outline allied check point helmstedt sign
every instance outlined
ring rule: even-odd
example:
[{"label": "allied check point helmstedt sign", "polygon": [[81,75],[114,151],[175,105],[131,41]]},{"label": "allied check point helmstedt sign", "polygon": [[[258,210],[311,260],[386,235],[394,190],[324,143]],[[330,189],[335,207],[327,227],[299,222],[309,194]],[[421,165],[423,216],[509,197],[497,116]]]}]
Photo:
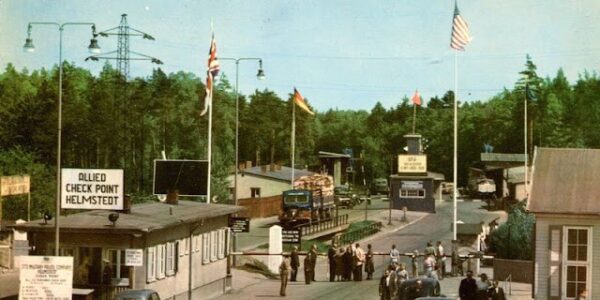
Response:
[{"label": "allied check point helmstedt sign", "polygon": [[65,209],[90,209],[119,210],[123,210],[123,170],[119,169],[68,169],[64,168],[61,174],[61,206]]}]

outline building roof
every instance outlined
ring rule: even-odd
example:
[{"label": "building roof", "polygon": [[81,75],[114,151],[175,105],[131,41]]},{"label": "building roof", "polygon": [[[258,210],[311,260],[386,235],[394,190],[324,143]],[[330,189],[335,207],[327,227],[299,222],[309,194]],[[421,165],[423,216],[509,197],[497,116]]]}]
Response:
[{"label": "building roof", "polygon": [[575,214],[588,215],[600,215],[600,185],[597,180],[600,176],[600,149],[569,149],[537,148],[534,157],[530,197],[527,207],[529,211],[537,213]]},{"label": "building roof", "polygon": [[481,153],[481,161],[484,162],[513,162],[524,163],[525,161],[525,156],[523,153],[519,154],[509,153]]},{"label": "building roof", "polygon": [[[177,205],[156,202],[133,205],[130,214],[121,213],[114,227],[108,219],[109,214],[113,213],[113,211],[101,210],[92,210],[60,217],[60,230],[70,232],[87,232],[92,231],[96,232],[137,233],[149,232],[183,224],[197,222],[206,219],[228,215],[241,211],[243,208],[238,206],[217,204],[211,204],[189,201],[179,201]],[[14,225],[14,228],[30,232],[33,231],[54,231],[54,221],[50,220],[47,225],[43,225],[43,220],[36,220],[27,223]],[[172,215],[170,210],[172,207]]]},{"label": "building roof", "polygon": [[403,178],[410,179],[425,179],[430,178],[436,181],[442,181],[446,180],[444,174],[440,173],[432,172],[428,171],[425,175],[425,173],[419,174],[404,174],[400,175],[398,174],[394,174],[390,175],[390,178],[400,178],[405,179]]},{"label": "building roof", "polygon": [[[255,176],[267,178],[280,181],[290,182],[291,176],[292,168],[283,166],[278,166],[273,169],[268,166],[256,166],[254,167],[248,168],[241,171],[242,174],[247,174]],[[295,169],[294,174],[295,180],[302,176],[312,175],[316,173],[306,170]]]},{"label": "building roof", "polygon": [[350,155],[346,154],[335,153],[322,151],[319,151],[318,156],[320,158],[345,158],[350,159],[351,157]]}]

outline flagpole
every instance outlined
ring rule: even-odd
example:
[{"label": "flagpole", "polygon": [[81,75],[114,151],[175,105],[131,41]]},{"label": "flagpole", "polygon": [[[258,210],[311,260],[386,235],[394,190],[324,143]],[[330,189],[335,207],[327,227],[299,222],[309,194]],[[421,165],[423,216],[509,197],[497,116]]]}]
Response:
[{"label": "flagpole", "polygon": [[[210,203],[211,195],[211,176],[212,154],[212,103],[214,91],[214,78],[212,79],[213,89],[209,97],[210,99],[208,114],[208,147],[207,152],[208,160],[207,193],[207,203]],[[211,74],[207,76],[212,76]]]},{"label": "flagpole", "polygon": [[455,52],[454,85],[454,138],[453,142],[454,146],[453,161],[453,240],[457,240],[457,138],[458,132],[457,127],[458,120],[457,116],[458,110],[458,102],[457,98],[458,90],[458,82],[457,78],[458,74],[457,57],[457,52]]},{"label": "flagpole", "polygon": [[525,196],[527,200],[528,197],[528,140],[527,135],[528,131],[527,120],[527,102],[528,84],[526,80],[524,99],[524,155],[525,153],[524,165],[525,169],[524,178]]},{"label": "flagpole", "polygon": [[416,122],[416,105],[417,104],[413,103],[413,124],[412,133],[415,134]]},{"label": "flagpole", "polygon": [[291,145],[291,186],[293,190],[294,188],[294,175],[295,167],[294,169],[295,161],[295,110],[296,104],[292,98],[292,108],[293,106],[292,112],[293,110],[292,119],[292,124]]}]

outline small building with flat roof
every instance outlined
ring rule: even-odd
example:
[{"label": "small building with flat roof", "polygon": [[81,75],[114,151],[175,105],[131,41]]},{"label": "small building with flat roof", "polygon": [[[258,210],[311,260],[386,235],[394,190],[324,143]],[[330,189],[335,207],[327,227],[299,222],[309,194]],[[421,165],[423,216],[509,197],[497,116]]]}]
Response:
[{"label": "small building with flat roof", "polygon": [[536,148],[533,160],[531,190],[527,210],[535,214],[536,218],[534,237],[534,281],[532,295],[534,299],[574,299],[579,291],[587,289],[589,298],[594,299],[600,295],[600,250],[595,248],[600,247],[600,149],[572,149]]},{"label": "small building with flat roof", "polygon": [[[229,254],[230,244],[229,217],[243,209],[238,206],[202,203],[189,201],[179,201],[175,204],[160,203],[156,202],[133,205],[129,213],[120,213],[115,223],[108,220],[113,211],[95,210],[60,216],[60,256],[73,256],[74,262],[74,288],[94,289],[93,299],[112,299],[116,292],[129,289],[153,289],[164,299],[206,299],[223,293],[229,285],[227,258]],[[14,228],[28,233],[29,245],[33,248],[31,255],[53,255],[55,238],[54,221],[46,223],[42,219],[26,223],[15,225]]]}]

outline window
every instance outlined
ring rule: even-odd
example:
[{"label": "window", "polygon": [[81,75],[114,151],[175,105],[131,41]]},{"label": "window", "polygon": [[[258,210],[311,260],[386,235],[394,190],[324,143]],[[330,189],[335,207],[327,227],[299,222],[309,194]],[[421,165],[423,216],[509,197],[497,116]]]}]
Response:
[{"label": "window", "polygon": [[147,281],[154,281],[156,278],[156,247],[148,247],[147,250]]},{"label": "window", "polygon": [[227,256],[229,255],[231,247],[230,245],[231,239],[231,232],[230,228],[226,227],[228,228],[223,229],[225,230],[225,251],[224,255]]},{"label": "window", "polygon": [[176,255],[175,254],[176,250],[175,243],[169,241],[166,245],[166,272],[165,272],[167,276],[170,276],[175,274]]},{"label": "window", "polygon": [[194,235],[193,238],[193,252],[199,252],[201,249],[202,236],[200,235]]},{"label": "window", "polygon": [[210,262],[210,233],[206,233],[202,234],[202,244],[203,248],[202,255],[202,260],[203,264],[206,264]]},{"label": "window", "polygon": [[572,299],[576,297],[579,291],[590,288],[591,278],[591,229],[586,227],[564,227],[563,236],[563,259],[564,263],[562,271],[566,280],[563,281],[563,293],[568,299]]},{"label": "window", "polygon": [[165,244],[161,244],[156,246],[156,276],[159,280],[160,279],[164,278],[165,274],[166,260],[166,246]]},{"label": "window", "polygon": [[222,229],[218,230],[218,242],[217,251],[218,249],[217,258],[219,259],[223,259],[225,255],[225,229]]},{"label": "window", "polygon": [[129,267],[125,265],[125,250],[117,249],[107,249],[105,258],[109,263],[109,267],[103,266],[103,277],[105,277],[105,283],[108,283],[109,279],[117,278],[115,279],[129,278]]},{"label": "window", "polygon": [[253,187],[249,189],[251,189],[251,198],[260,198],[260,188]]},{"label": "window", "polygon": [[210,242],[211,240],[210,249],[210,262],[215,261],[217,260],[217,256],[218,236],[218,232],[216,231],[211,231],[210,234]]},{"label": "window", "polygon": [[401,189],[400,192],[400,196],[404,198],[425,198],[425,190],[423,189]]}]

